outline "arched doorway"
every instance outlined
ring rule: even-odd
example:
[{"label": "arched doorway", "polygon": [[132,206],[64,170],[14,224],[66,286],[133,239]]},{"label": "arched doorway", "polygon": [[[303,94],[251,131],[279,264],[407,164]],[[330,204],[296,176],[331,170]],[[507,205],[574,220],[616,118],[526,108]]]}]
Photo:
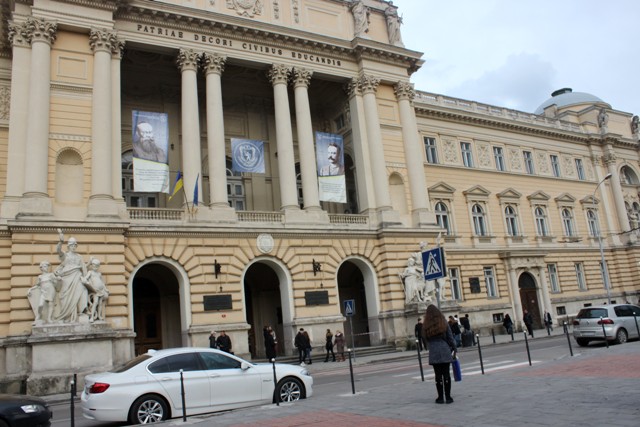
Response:
[{"label": "arched doorway", "polygon": [[530,313],[531,313],[534,320],[533,327],[536,328],[542,328],[541,316],[537,292],[535,278],[529,273],[525,272],[520,275],[518,282],[520,298],[522,305],[523,313],[525,309]]},{"label": "arched doorway", "polygon": [[354,258],[344,261],[337,271],[337,277],[340,307],[343,310],[345,300],[355,300],[355,313],[350,323],[348,319],[344,322],[344,331],[348,346],[352,345],[352,336],[355,347],[361,347],[379,344],[382,340],[380,332],[381,328],[377,319],[378,311],[378,304],[374,272],[369,264],[361,259]]},{"label": "arched doorway", "polygon": [[151,349],[158,349],[184,346],[182,339],[181,311],[179,283],[173,271],[166,266],[159,263],[152,263],[143,266],[134,275],[132,285],[134,331],[136,335],[134,342],[135,355],[144,353]]},{"label": "arched doorway", "polygon": [[247,318],[247,322],[251,327],[248,334],[250,357],[262,359],[266,357],[264,345],[263,328],[270,325],[275,332],[278,343],[276,351],[278,355],[286,355],[285,343],[292,341],[285,334],[283,325],[286,319],[290,319],[288,306],[283,308],[281,290],[281,284],[287,280],[282,268],[273,261],[262,260],[254,263],[248,267],[244,277],[245,310]]}]

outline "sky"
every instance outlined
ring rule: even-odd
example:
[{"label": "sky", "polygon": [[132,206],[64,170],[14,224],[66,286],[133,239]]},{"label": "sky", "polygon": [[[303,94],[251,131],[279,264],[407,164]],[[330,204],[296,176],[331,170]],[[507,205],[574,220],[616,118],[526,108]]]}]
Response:
[{"label": "sky", "polygon": [[406,48],[423,52],[424,66],[410,77],[417,90],[450,96],[528,112],[532,112],[549,97],[554,90],[567,87],[576,92],[590,93],[610,104],[614,109],[640,115],[640,0],[393,0],[403,20],[402,37]]}]

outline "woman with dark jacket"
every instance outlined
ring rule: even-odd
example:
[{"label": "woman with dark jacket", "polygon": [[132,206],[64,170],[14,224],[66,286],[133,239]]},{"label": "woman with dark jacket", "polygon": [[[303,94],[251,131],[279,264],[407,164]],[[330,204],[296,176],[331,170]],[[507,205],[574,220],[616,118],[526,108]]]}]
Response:
[{"label": "woman with dark jacket", "polygon": [[337,361],[336,360],[336,357],[333,348],[334,347],[333,340],[333,334],[332,334],[330,329],[327,329],[326,336],[326,342],[325,347],[326,351],[325,364],[329,359],[329,355],[331,354],[333,362]]},{"label": "woman with dark jacket", "polygon": [[441,404],[446,402],[443,398],[443,392],[447,404],[454,402],[451,396],[451,387],[450,364],[455,359],[457,350],[456,344],[451,330],[442,312],[434,305],[429,305],[427,308],[424,323],[424,332],[429,350],[429,364],[433,366],[435,377],[438,396],[434,403]]},{"label": "woman with dark jacket", "polygon": [[270,326],[265,326],[263,330],[264,343],[265,347],[265,351],[268,361],[270,361],[276,357],[276,344],[272,330]]}]

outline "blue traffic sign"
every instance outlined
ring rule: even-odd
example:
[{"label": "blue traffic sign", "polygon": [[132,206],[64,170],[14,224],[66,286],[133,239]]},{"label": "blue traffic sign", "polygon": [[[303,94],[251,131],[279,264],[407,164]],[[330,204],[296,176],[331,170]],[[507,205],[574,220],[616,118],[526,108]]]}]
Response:
[{"label": "blue traffic sign", "polygon": [[446,266],[445,262],[444,249],[440,247],[422,252],[423,263],[425,280],[433,280],[445,277],[446,275]]},{"label": "blue traffic sign", "polygon": [[351,299],[352,300],[345,300],[343,301],[344,311],[344,315],[348,317],[354,316],[355,314],[355,300]]}]

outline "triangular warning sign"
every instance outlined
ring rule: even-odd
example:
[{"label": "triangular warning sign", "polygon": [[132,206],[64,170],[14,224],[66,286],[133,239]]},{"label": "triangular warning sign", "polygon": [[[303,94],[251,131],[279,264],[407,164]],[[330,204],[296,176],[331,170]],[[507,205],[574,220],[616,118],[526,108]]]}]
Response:
[{"label": "triangular warning sign", "polygon": [[425,271],[425,275],[432,276],[430,275],[435,275],[441,273],[441,269],[440,266],[433,253],[429,253],[429,256],[427,264]]}]

